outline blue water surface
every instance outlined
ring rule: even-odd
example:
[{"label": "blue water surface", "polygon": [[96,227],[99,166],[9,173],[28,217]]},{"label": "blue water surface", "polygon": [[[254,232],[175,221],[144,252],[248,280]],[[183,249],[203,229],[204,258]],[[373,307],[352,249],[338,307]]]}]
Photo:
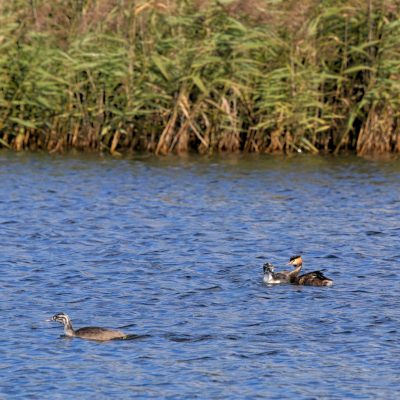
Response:
[{"label": "blue water surface", "polygon": [[[173,399],[394,399],[400,395],[400,295],[400,161],[366,160],[350,157],[297,157],[241,156],[218,158],[160,158],[140,156],[127,160],[87,156],[54,156],[2,152],[0,156],[0,246],[1,250],[0,299],[0,398],[62,399],[66,398]],[[262,264],[268,260],[282,270],[290,255],[303,254],[305,272],[321,268],[336,284],[331,288],[264,285],[262,281]],[[61,325],[45,320],[58,312],[69,313],[75,328],[91,325],[119,328],[139,338],[102,343],[64,337]]]}]

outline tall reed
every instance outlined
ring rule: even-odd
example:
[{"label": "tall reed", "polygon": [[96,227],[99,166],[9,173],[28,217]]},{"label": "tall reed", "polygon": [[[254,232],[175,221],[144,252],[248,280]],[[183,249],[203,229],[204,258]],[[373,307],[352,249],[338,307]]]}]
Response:
[{"label": "tall reed", "polygon": [[53,153],[71,148],[117,153],[129,151],[149,151],[161,154],[195,151],[202,153],[219,152],[281,152],[304,151],[311,152],[352,150],[359,154],[400,152],[399,110],[400,96],[400,10],[395,0],[303,1],[251,1],[115,0],[49,1],[37,0],[8,2],[0,0],[0,145],[16,149],[45,149]]}]

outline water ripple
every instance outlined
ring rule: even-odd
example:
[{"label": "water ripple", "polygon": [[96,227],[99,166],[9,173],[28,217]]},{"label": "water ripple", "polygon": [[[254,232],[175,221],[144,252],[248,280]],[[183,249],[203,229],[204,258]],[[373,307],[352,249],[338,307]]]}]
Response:
[{"label": "water ripple", "polygon": [[[281,157],[193,158],[153,158],[138,156],[133,160],[17,154],[5,152],[0,154],[2,185],[0,212],[2,263],[0,306],[4,335],[0,336],[1,372],[0,397],[59,399],[69,396],[84,398],[207,398],[220,399],[267,398],[271,399],[352,398],[388,399],[400,390],[397,363],[400,340],[400,301],[397,295],[400,277],[397,265],[399,257],[400,162],[365,161],[357,158]],[[336,281],[332,288],[263,285],[261,277],[263,262],[270,261],[282,269],[291,254],[303,253],[306,271],[319,269]],[[44,321],[60,310],[69,314],[76,328],[89,325],[121,328],[131,339],[102,343],[65,338],[60,325]]]}]

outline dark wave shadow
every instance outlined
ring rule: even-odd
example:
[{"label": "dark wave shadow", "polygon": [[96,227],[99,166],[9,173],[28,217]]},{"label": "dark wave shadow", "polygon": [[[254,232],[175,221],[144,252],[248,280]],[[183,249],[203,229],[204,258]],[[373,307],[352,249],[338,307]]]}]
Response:
[{"label": "dark wave shadow", "polygon": [[138,335],[136,334],[128,334],[123,340],[139,340],[146,339],[151,337],[151,335],[147,334]]},{"label": "dark wave shadow", "polygon": [[199,342],[213,339],[213,336],[209,335],[179,335],[171,333],[169,333],[164,335],[165,338],[171,341],[180,343],[183,342]]}]

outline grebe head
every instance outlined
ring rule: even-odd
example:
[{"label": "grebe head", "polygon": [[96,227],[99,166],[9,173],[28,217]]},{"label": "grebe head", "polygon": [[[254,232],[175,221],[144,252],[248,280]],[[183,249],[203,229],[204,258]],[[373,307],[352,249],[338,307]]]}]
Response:
[{"label": "grebe head", "polygon": [[59,313],[55,315],[51,318],[51,321],[56,321],[64,325],[64,326],[69,324],[70,323],[70,319],[68,315],[63,313]]},{"label": "grebe head", "polygon": [[264,274],[268,273],[266,272],[272,272],[270,273],[274,272],[274,268],[276,268],[270,263],[265,263],[263,267]]},{"label": "grebe head", "polygon": [[300,265],[302,265],[303,261],[301,255],[291,256],[289,263],[288,261],[288,265],[292,265],[296,267]]}]

